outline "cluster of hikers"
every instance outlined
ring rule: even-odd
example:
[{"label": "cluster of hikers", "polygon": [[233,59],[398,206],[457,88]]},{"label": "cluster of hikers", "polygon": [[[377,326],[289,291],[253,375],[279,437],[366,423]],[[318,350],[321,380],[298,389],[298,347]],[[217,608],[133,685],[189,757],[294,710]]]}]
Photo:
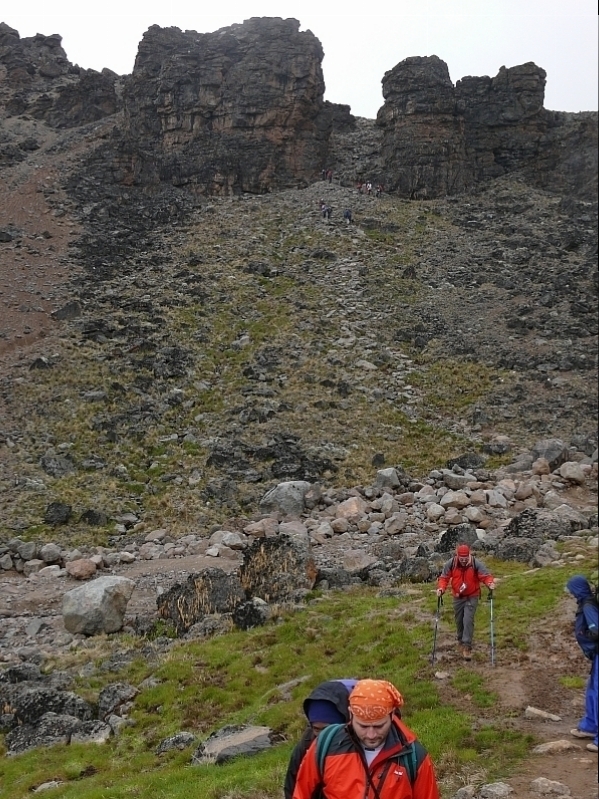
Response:
[{"label": "cluster of hikers", "polygon": [[371,181],[362,182],[360,181],[357,185],[357,190],[359,194],[364,194],[370,196],[374,193],[376,197],[380,197],[383,192],[383,185],[379,183],[374,190],[373,185]]},{"label": "cluster of hikers", "polygon": [[[403,697],[390,681],[375,679],[346,679],[329,680],[318,685],[302,703],[308,726],[292,752],[284,784],[285,799],[348,799],[355,796],[364,799],[439,799],[440,794],[431,757],[416,735],[402,720]],[[446,562],[437,582],[437,594],[439,602],[445,590],[451,589],[458,645],[464,659],[471,660],[474,619],[482,584],[492,593],[496,582],[483,562],[473,557],[468,546],[461,543],[451,559]],[[598,752],[598,638],[599,626],[597,594],[585,577],[578,575],[569,580],[565,590],[576,599],[575,633],[577,642],[592,665],[585,696],[585,715],[571,732],[573,737],[593,739],[586,745],[589,751]]]},{"label": "cluster of hikers", "polygon": [[414,733],[401,719],[402,696],[394,685],[387,681],[370,679],[358,680],[343,679],[321,683],[304,702],[304,711],[309,725],[292,753],[284,785],[285,799],[348,799],[352,797],[375,797],[379,799],[439,799],[439,792],[431,758]]},{"label": "cluster of hikers", "polygon": [[[332,207],[328,204],[321,198],[319,201],[319,206],[322,218],[327,220],[327,221],[331,219],[332,211]],[[353,219],[351,209],[347,208],[344,210],[343,217],[348,225],[352,223]]]}]

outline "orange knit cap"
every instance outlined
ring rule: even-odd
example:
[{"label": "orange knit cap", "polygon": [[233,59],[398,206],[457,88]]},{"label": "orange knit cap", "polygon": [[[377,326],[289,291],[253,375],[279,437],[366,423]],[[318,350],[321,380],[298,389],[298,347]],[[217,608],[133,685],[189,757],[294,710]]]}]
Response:
[{"label": "orange knit cap", "polygon": [[388,681],[380,680],[365,679],[360,681],[356,684],[349,697],[349,705],[353,715],[361,722],[369,722],[381,719],[403,705],[403,698],[397,689]]}]

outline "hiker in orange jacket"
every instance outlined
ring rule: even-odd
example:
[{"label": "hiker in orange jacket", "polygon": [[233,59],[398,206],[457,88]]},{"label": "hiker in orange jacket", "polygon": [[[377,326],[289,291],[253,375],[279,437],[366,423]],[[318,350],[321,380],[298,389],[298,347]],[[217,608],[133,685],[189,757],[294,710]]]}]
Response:
[{"label": "hiker in orange jacket", "polygon": [[[312,743],[301,764],[293,793],[293,799],[311,799],[319,795],[326,799],[348,799],[355,796],[364,799],[440,799],[431,758],[412,732],[395,713],[404,702],[396,687],[385,680],[360,680],[351,692],[349,700],[350,722],[329,727]],[[331,729],[332,734],[324,754],[319,750],[318,742]]]},{"label": "hiker in orange jacket", "polygon": [[474,619],[481,592],[481,583],[485,584],[490,591],[495,589],[495,580],[483,562],[473,557],[467,544],[460,544],[457,548],[455,557],[445,563],[438,581],[437,596],[441,597],[449,585],[453,598],[454,611],[457,633],[457,640],[465,660],[471,660],[472,643],[474,628]]}]

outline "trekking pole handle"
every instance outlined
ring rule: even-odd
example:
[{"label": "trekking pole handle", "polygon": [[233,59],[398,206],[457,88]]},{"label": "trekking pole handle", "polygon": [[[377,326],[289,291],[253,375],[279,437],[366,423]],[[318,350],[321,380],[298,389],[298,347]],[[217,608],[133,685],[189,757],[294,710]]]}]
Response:
[{"label": "trekking pole handle", "polygon": [[487,601],[491,601],[493,598],[493,591],[492,589],[488,589],[488,592]]}]

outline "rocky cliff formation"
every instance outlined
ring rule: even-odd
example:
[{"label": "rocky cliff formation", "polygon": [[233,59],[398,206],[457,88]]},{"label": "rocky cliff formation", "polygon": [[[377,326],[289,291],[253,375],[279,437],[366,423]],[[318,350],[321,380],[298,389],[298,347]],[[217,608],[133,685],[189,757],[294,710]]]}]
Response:
[{"label": "rocky cliff formation", "polygon": [[124,98],[124,150],[129,157],[123,180],[142,184],[167,181],[177,185],[190,184],[207,193],[263,192],[277,187],[308,184],[324,164],[332,117],[323,103],[322,47],[312,32],[299,32],[299,23],[292,19],[253,19],[210,34],[153,26],[144,35]]},{"label": "rocky cliff formation", "polygon": [[18,32],[4,23],[0,23],[0,100],[8,117],[27,115],[44,122],[54,128],[69,128],[95,121],[115,113],[119,104],[116,87],[119,82],[118,76],[109,70],[99,72],[84,69],[70,63],[61,44],[62,38],[57,34],[47,36],[41,34],[21,39]]},{"label": "rocky cliff formation", "polygon": [[590,199],[596,191],[597,161],[597,114],[558,114],[543,107],[546,72],[531,62],[508,69],[502,67],[496,77],[465,77],[454,86],[450,79],[447,65],[436,56],[407,58],[384,75],[383,82],[385,104],[379,111],[377,122],[383,131],[382,160],[386,186],[405,197],[435,197],[468,191],[478,184],[508,173],[522,171],[531,182],[552,190],[573,192]]},{"label": "rocky cliff formation", "polygon": [[[132,75],[120,78],[109,70],[85,70],[69,62],[58,34],[22,38],[6,24],[0,23],[0,102],[6,118],[38,120],[53,129],[70,129],[110,117],[114,119],[113,135],[81,176],[93,175],[106,186],[185,186],[204,194],[262,193],[276,189],[308,185],[325,166],[333,166],[337,178],[350,185],[357,179],[373,180],[404,197],[429,198],[466,192],[484,182],[515,171],[537,187],[593,201],[597,188],[597,113],[571,114],[548,111],[543,107],[545,71],[532,63],[501,69],[496,77],[465,77],[454,86],[445,63],[438,56],[406,58],[383,77],[384,104],[375,123],[353,119],[349,107],[325,102],[321,44],[310,31],[300,32],[297,19],[255,18],[208,34],[152,26],[142,38]],[[0,165],[21,161],[38,146],[32,141],[13,138],[14,126],[7,126],[0,148]]]}]

